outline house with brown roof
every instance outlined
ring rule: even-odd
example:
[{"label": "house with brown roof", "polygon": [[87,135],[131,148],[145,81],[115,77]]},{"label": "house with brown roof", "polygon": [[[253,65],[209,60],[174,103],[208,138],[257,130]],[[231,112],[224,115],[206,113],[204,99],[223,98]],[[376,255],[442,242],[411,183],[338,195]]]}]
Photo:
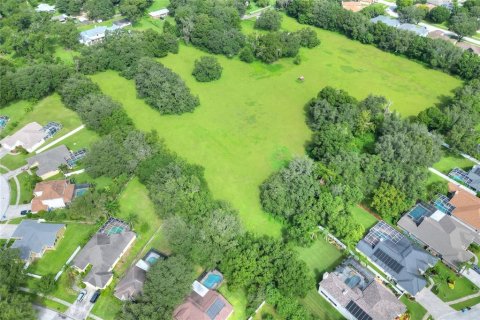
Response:
[{"label": "house with brown roof", "polygon": [[182,304],[175,309],[173,316],[175,320],[225,320],[229,318],[233,312],[233,308],[229,302],[219,293],[204,286],[201,282],[195,281],[192,285],[193,292],[186,298]]},{"label": "house with brown roof", "polygon": [[346,319],[353,320],[361,319],[380,320],[390,320],[395,319],[406,312],[406,308],[404,304],[368,270],[353,259],[350,258],[346,260],[332,272],[325,272],[322,280],[319,284],[319,288],[318,292],[343,315]]},{"label": "house with brown roof", "polygon": [[448,187],[450,194],[450,198],[449,203],[454,207],[452,211],[452,215],[472,228],[478,232],[480,229],[480,198],[479,198],[463,189],[459,186],[449,182]]},{"label": "house with brown roof", "polygon": [[36,213],[40,211],[46,211],[55,209],[59,208],[63,208],[71,202],[74,196],[75,185],[70,183],[68,180],[54,180],[52,181],[47,181],[41,182],[36,184],[34,191],[34,197],[32,201],[32,212]]}]

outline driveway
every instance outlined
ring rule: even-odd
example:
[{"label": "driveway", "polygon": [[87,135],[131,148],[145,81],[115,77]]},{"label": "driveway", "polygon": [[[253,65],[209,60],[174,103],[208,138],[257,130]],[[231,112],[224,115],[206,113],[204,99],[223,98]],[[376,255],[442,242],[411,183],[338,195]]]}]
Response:
[{"label": "driveway", "polygon": [[0,224],[0,239],[10,239],[16,229],[17,229],[18,225],[10,224]]},{"label": "driveway", "polygon": [[3,148],[0,148],[0,159],[7,155],[9,151]]},{"label": "driveway", "polygon": [[480,319],[480,305],[475,305],[469,310],[464,312],[458,311],[454,311],[447,314],[446,314],[434,319],[443,320],[476,320]]},{"label": "driveway", "polygon": [[1,219],[0,220],[7,220],[23,217],[25,217],[20,214],[21,211],[26,210],[31,210],[31,203],[27,203],[29,204],[24,204],[16,206],[15,205],[9,206],[3,218]]},{"label": "driveway", "polygon": [[469,268],[467,268],[462,272],[462,276],[463,275],[478,287],[480,287],[480,274],[473,270]]},{"label": "driveway", "polygon": [[65,314],[70,317],[76,319],[81,320],[86,319],[94,305],[90,302],[90,300],[95,290],[88,287],[84,289],[87,290],[87,294],[81,302],[75,301],[69,308],[66,312]]},{"label": "driveway", "polygon": [[[429,288],[426,287],[420,291],[415,297],[416,301],[422,305],[433,317],[435,319],[441,319],[444,315],[456,313],[458,312],[452,308],[434,294],[431,292]],[[457,319],[455,318],[443,318],[446,319]]]}]

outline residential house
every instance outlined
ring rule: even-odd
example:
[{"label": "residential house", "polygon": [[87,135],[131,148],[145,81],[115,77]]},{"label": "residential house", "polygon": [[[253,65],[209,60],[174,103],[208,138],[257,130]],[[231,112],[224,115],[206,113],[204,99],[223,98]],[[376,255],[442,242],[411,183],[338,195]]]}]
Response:
[{"label": "residential house", "polygon": [[182,304],[175,309],[173,316],[175,320],[225,320],[229,318],[233,312],[233,308],[229,302],[219,293],[206,287],[201,283],[195,280],[192,286],[193,292],[186,298]]},{"label": "residential house", "polygon": [[420,36],[425,37],[428,35],[428,31],[426,27],[421,26],[407,23],[400,23],[400,21],[396,19],[387,16],[381,15],[370,19],[370,22],[375,23],[381,22],[387,25],[398,29],[412,32]]},{"label": "residential house", "polygon": [[318,292],[328,301],[348,320],[366,319],[373,320],[389,320],[396,319],[406,312],[406,308],[389,289],[384,286],[380,280],[375,278],[373,274],[353,259],[351,258],[346,260],[332,272],[325,272],[322,280],[319,284]]},{"label": "residential house", "polygon": [[115,25],[113,25],[110,27],[102,26],[96,27],[92,29],[84,31],[81,32],[79,42],[85,45],[89,46],[102,41],[109,32],[114,32],[114,31],[122,28]]},{"label": "residential house", "polygon": [[41,179],[46,179],[59,173],[60,172],[59,167],[63,165],[68,166],[67,160],[71,157],[71,153],[65,145],[59,146],[41,153],[27,159],[27,163],[30,168],[37,167],[38,169],[36,173]]},{"label": "residential house", "polygon": [[68,17],[66,14],[61,14],[59,15],[54,16],[50,19],[53,21],[58,21],[63,23],[64,21],[65,23]]},{"label": "residential house", "polygon": [[363,8],[367,7],[370,3],[365,2],[361,1],[342,1],[342,7],[346,10],[348,10],[354,12],[358,12],[362,10]]},{"label": "residential house", "polygon": [[23,147],[27,152],[32,152],[42,145],[45,141],[45,133],[42,126],[36,122],[33,122],[26,125],[12,135],[6,137],[0,141],[1,146],[5,149],[11,151],[18,147]]},{"label": "residential house", "polygon": [[435,39],[441,39],[450,42],[454,44],[458,41],[454,38],[448,35],[443,31],[439,30],[435,30],[430,32],[429,32],[427,36],[430,38]]},{"label": "residential house", "polygon": [[11,238],[16,239],[10,248],[15,248],[20,250],[20,258],[30,264],[34,259],[41,258],[45,252],[45,251],[54,249],[58,239],[62,237],[66,228],[65,224],[59,224],[43,223],[39,220],[22,220],[14,232]]},{"label": "residential house", "polygon": [[480,165],[475,165],[467,174],[467,178],[469,178],[468,184],[470,188],[471,188],[477,192],[480,192]]},{"label": "residential house", "polygon": [[167,256],[151,248],[143,258],[138,261],[135,265],[128,270],[126,274],[119,282],[115,288],[114,296],[123,301],[132,299],[136,296],[142,292],[144,283],[146,279],[146,275],[151,266],[159,260],[168,258]]},{"label": "residential house", "polygon": [[166,8],[164,8],[159,10],[151,12],[149,14],[152,18],[159,19],[163,19],[167,17],[169,13],[169,10]]},{"label": "residential house", "polygon": [[96,289],[105,289],[112,280],[113,276],[112,270],[121,258],[132,245],[136,238],[136,234],[129,229],[128,225],[117,219],[110,218],[102,227],[86,244],[72,261],[72,266],[81,272],[85,272],[88,266],[92,266],[90,270],[83,280],[86,285]]},{"label": "residential house", "polygon": [[463,189],[459,186],[449,182],[448,187],[450,193],[449,196],[449,203],[452,207],[451,210],[451,214],[458,219],[470,227],[478,232],[480,231],[480,198],[479,198]]},{"label": "residential house", "polygon": [[47,181],[41,182],[36,184],[34,191],[34,197],[32,200],[32,212],[36,213],[40,211],[48,211],[59,208],[63,208],[71,202],[74,196],[75,190],[75,185],[70,183],[68,180],[54,180],[52,181]]},{"label": "residential house", "polygon": [[55,7],[54,5],[50,5],[45,3],[39,3],[35,10],[36,12],[40,12],[53,13],[55,12]]},{"label": "residential house", "polygon": [[410,235],[426,246],[444,261],[448,265],[454,269],[459,270],[462,264],[474,258],[474,254],[467,249],[473,243],[480,244],[480,236],[474,231],[452,217],[439,210],[434,206],[422,203],[420,203],[415,206],[399,220],[398,225]]},{"label": "residential house", "polygon": [[465,51],[468,51],[477,55],[480,55],[480,46],[473,44],[465,42],[460,41],[456,43],[457,46]]},{"label": "residential house", "polygon": [[368,234],[357,245],[356,249],[364,255],[390,278],[394,280],[398,288],[414,296],[428,284],[422,274],[429,268],[434,266],[438,260],[424,250],[418,247],[410,240],[385,222],[381,221],[371,228]]}]

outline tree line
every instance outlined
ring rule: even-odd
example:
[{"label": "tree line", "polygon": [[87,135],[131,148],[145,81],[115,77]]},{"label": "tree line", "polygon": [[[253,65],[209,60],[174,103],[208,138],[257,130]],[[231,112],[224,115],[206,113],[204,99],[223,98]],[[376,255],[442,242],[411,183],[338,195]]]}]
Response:
[{"label": "tree line", "polygon": [[361,13],[356,13],[343,9],[336,0],[314,0],[310,1],[296,0],[289,1],[277,0],[277,6],[285,11],[288,15],[297,19],[300,23],[312,25],[329,30],[339,32],[352,39],[365,44],[372,44],[382,50],[402,55],[421,62],[433,68],[459,76],[466,80],[480,77],[480,57],[471,52],[463,50],[444,40],[418,36],[411,32],[394,28],[381,23],[374,24],[369,21],[369,17]]},{"label": "tree line", "polygon": [[388,102],[384,97],[370,96],[360,102],[342,90],[326,87],[319,92],[318,96],[307,104],[307,123],[313,132],[312,138],[307,147],[307,154],[317,162],[304,158],[294,159],[287,167],[272,175],[261,187],[261,199],[264,209],[288,224],[287,235],[300,244],[310,244],[318,225],[323,225],[348,244],[354,244],[363,236],[364,228],[353,219],[350,208],[359,203],[366,203],[373,208],[384,218],[394,221],[418,199],[429,199],[429,190],[427,186],[427,168],[440,159],[441,153],[441,140],[434,134],[430,133],[425,125],[400,118],[400,116],[388,110]]}]

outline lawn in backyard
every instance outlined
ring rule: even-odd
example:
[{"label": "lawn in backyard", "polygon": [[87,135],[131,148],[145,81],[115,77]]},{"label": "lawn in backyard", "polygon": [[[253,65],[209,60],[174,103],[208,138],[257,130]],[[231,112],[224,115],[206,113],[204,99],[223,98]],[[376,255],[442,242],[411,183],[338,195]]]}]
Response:
[{"label": "lawn in backyard", "polygon": [[[281,224],[262,211],[259,200],[259,185],[273,172],[285,164],[293,155],[304,155],[304,144],[312,134],[305,124],[304,105],[326,85],[342,88],[358,98],[363,98],[371,93],[384,95],[393,103],[392,108],[400,111],[406,116],[415,114],[439,101],[440,96],[450,94],[451,90],[460,85],[460,81],[443,73],[425,68],[419,64],[381,51],[371,46],[365,46],[334,33],[317,29],[322,44],[313,50],[301,49],[302,62],[299,66],[293,64],[292,59],[283,59],[271,65],[258,62],[247,64],[236,59],[218,58],[223,68],[222,79],[211,83],[199,83],[191,76],[194,60],[206,54],[194,48],[181,45],[179,54],[169,56],[160,60],[164,64],[180,74],[195,95],[199,96],[201,104],[195,112],[178,116],[162,116],[137,97],[133,81],[126,80],[112,70],[92,76],[106,94],[121,102],[138,129],[146,131],[156,130],[165,141],[168,147],[189,161],[204,166],[207,180],[215,198],[229,201],[238,210],[246,228],[259,234],[281,235]],[[292,30],[303,27],[293,20],[285,17],[284,26]],[[301,84],[295,80],[302,74],[306,80]]]},{"label": "lawn in backyard", "polygon": [[465,308],[474,306],[478,304],[480,304],[480,297],[476,297],[456,304],[451,305],[452,308],[456,310],[461,310]]},{"label": "lawn in backyard", "polygon": [[56,274],[65,264],[68,259],[74,252],[78,246],[83,246],[89,239],[93,233],[97,231],[98,226],[89,224],[77,223],[68,223],[63,238],[58,241],[55,250],[47,251],[44,256],[36,261],[28,268],[28,272],[39,275]]},{"label": "lawn in backyard", "polygon": [[297,248],[301,259],[305,261],[315,279],[315,286],[310,290],[305,298],[300,301],[307,307],[307,309],[320,319],[330,319],[334,320],[343,318],[340,315],[323,297],[318,294],[316,284],[320,281],[322,276],[325,271],[330,271],[338,265],[340,261],[344,258],[343,253],[334,246],[328,243],[323,239],[318,239],[310,248]]},{"label": "lawn in backyard", "polygon": [[459,168],[465,170],[469,169],[475,165],[475,163],[465,158],[460,155],[456,154],[445,149],[444,149],[444,155],[439,162],[435,163],[433,167],[438,170],[447,175],[451,170],[455,168]]},{"label": "lawn in backyard", "polygon": [[358,222],[365,228],[365,233],[379,221],[372,214],[367,211],[362,207],[358,205],[353,207],[350,210],[357,221]]},{"label": "lawn in backyard", "polygon": [[400,301],[406,305],[408,312],[410,315],[410,320],[422,320],[424,316],[427,312],[420,304],[407,298],[404,294],[400,299]]},{"label": "lawn in backyard", "polygon": [[81,125],[81,120],[75,112],[65,107],[58,94],[53,94],[41,100],[36,103],[32,103],[27,101],[21,101],[13,103],[6,107],[1,109],[0,115],[5,115],[11,117],[5,129],[2,132],[2,136],[10,134],[31,122],[36,122],[42,125],[46,125],[48,122],[53,121],[60,123],[63,127],[51,140],[47,140],[46,144]]},{"label": "lawn in backyard", "polygon": [[[467,278],[462,276],[458,276],[451,270],[442,263],[437,263],[434,269],[437,273],[437,274],[430,277],[435,281],[435,285],[432,290],[440,299],[446,302],[456,300],[463,297],[473,294],[480,290],[471,282]],[[454,280],[454,285],[453,289],[449,287],[447,280],[449,279]]]},{"label": "lawn in backyard", "polygon": [[145,186],[139,182],[136,177],[129,182],[119,198],[120,210],[115,216],[121,219],[127,219],[129,215],[134,214],[138,217],[133,224],[134,230],[137,234],[137,238],[133,245],[121,259],[114,270],[115,277],[113,282],[107,289],[103,291],[92,311],[95,315],[107,320],[114,319],[116,314],[121,310],[122,303],[118,299],[113,296],[115,285],[124,274],[129,267],[146,253],[154,243],[147,245],[147,243],[158,230],[161,224],[161,221],[154,211],[154,207],[148,196],[148,192]]}]

